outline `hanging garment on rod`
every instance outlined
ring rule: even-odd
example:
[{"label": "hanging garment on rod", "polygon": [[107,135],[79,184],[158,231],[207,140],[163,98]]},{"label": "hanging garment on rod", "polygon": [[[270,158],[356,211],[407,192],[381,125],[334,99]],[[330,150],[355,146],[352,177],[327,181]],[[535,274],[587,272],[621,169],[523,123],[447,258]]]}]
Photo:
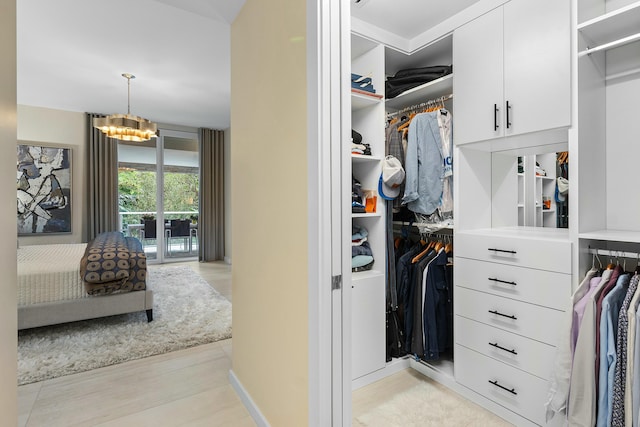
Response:
[{"label": "hanging garment on rod", "polygon": [[398,309],[399,317],[404,333],[404,351],[422,360],[437,360],[445,354],[450,354],[453,346],[453,265],[449,261],[452,251],[451,243],[445,243],[439,236],[427,242],[423,241],[413,244],[399,243],[398,249],[407,248],[405,253],[400,254],[396,267],[398,291]]},{"label": "hanging garment on rod", "polygon": [[[640,324],[638,313],[640,274],[640,261],[634,272],[627,271],[626,262],[621,265],[619,257],[616,263],[611,262],[605,270],[596,268],[595,260],[600,261],[598,255],[607,254],[615,258],[616,251],[592,250],[594,264],[570,299],[571,308],[567,312],[567,320],[558,346],[555,367],[551,377],[549,398],[546,404],[548,422],[557,414],[565,415],[569,425],[622,426],[638,425],[640,404],[640,371],[636,368],[640,361],[640,339],[637,335]],[[617,255],[640,260],[640,254],[624,252]]]},{"label": "hanging garment on rod", "polygon": [[433,112],[417,114],[411,121],[409,128],[405,170],[406,174],[405,192],[402,201],[412,212],[428,216],[437,213],[438,219],[452,218],[452,175],[453,160],[451,150],[451,134],[452,122],[451,113],[444,108]]}]

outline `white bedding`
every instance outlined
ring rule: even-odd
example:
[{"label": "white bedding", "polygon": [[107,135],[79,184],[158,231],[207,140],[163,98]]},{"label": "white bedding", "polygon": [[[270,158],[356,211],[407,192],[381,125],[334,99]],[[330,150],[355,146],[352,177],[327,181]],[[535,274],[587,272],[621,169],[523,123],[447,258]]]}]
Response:
[{"label": "white bedding", "polygon": [[18,306],[22,306],[41,303],[84,298],[90,297],[86,292],[80,277],[80,261],[86,249],[86,243],[78,244],[58,244],[25,246],[17,249],[18,295]]}]

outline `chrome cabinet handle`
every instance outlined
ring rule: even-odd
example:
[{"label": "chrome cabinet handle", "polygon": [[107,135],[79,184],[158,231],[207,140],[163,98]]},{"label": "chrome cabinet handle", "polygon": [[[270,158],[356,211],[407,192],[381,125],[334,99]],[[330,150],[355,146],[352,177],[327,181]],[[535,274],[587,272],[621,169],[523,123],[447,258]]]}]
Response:
[{"label": "chrome cabinet handle", "polygon": [[518,353],[513,349],[508,349],[499,345],[496,341],[496,343],[491,343],[490,341],[489,345],[490,345],[501,350],[517,355]]},{"label": "chrome cabinet handle", "polygon": [[489,313],[512,319],[517,321],[517,317],[514,315],[509,315],[501,313],[496,310],[488,310]]},{"label": "chrome cabinet handle", "polygon": [[517,395],[517,392],[515,391],[515,387],[510,389],[506,387],[499,384],[497,380],[491,381],[493,380],[489,380],[489,383],[506,391],[513,394],[513,395]]},{"label": "chrome cabinet handle", "polygon": [[515,286],[517,286],[517,283],[512,281],[511,282],[502,280],[495,278],[488,278],[488,280],[500,283],[509,284]]}]

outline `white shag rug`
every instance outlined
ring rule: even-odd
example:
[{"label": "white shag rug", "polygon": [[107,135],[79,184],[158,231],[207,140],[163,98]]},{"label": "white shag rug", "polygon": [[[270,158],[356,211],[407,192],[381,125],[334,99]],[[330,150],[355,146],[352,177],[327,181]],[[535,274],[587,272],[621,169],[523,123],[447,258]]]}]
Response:
[{"label": "white shag rug", "polygon": [[394,396],[388,401],[374,408],[368,412],[356,418],[356,426],[379,427],[417,427],[434,426],[443,427],[447,426],[464,427],[488,427],[511,426],[513,425],[440,385],[429,381],[424,381],[408,390]]},{"label": "white shag rug", "polygon": [[217,341],[231,337],[231,304],[188,266],[148,266],[148,283],[154,294],[153,322],[148,322],[145,311],[134,313],[19,331],[18,336],[18,384],[21,385],[80,372]]}]

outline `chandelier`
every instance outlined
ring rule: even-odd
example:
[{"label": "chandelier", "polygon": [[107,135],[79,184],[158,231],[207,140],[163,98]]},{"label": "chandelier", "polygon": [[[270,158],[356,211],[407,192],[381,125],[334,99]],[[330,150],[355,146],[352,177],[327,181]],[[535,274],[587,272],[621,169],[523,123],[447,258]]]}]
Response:
[{"label": "chandelier", "polygon": [[128,89],[128,95],[127,114],[115,114],[102,118],[93,118],[93,126],[101,131],[108,137],[120,140],[140,142],[149,140],[151,138],[156,137],[157,125],[149,120],[136,116],[130,114],[130,81],[136,77],[128,72],[121,75],[127,79]]}]

